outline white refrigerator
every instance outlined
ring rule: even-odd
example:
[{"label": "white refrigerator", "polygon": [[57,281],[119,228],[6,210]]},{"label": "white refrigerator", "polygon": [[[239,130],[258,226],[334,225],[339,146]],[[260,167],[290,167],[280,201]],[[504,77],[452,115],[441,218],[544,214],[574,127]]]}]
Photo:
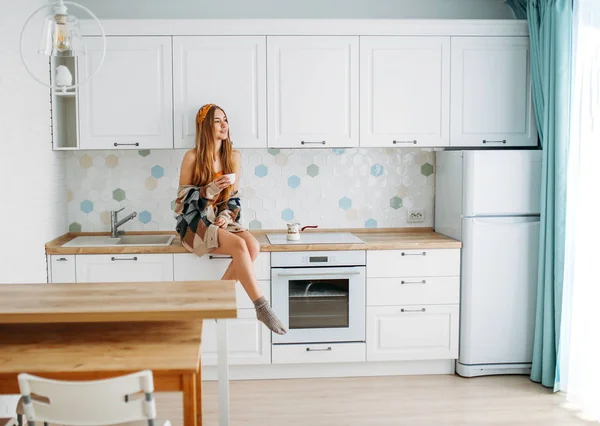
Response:
[{"label": "white refrigerator", "polygon": [[435,231],[462,241],[461,264],[460,332],[459,355],[455,372],[464,377],[497,374],[530,374],[535,320],[538,257],[541,168],[541,150],[471,150],[466,151],[441,151],[436,153]]}]

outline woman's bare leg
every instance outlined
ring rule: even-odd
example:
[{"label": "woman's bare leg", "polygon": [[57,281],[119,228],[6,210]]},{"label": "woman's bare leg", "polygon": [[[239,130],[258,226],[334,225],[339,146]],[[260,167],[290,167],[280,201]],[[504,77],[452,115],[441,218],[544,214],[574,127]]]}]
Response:
[{"label": "woman's bare leg", "polygon": [[[217,254],[229,254],[232,258],[231,266],[232,272],[226,271],[223,277],[235,276],[240,282],[248,295],[255,305],[257,319],[262,322],[272,331],[278,334],[285,334],[287,331],[275,314],[270,306],[269,301],[262,295],[258,283],[254,274],[252,260],[246,240],[223,229],[219,229],[218,233],[219,247],[211,252]],[[258,254],[258,250],[255,250],[255,259]]]},{"label": "woman's bare leg", "polygon": [[222,279],[237,279],[242,285],[247,294],[253,302],[260,298],[262,294],[255,277],[252,264],[252,260],[245,242],[242,238],[230,232],[223,229],[218,229],[218,235],[219,247],[211,251],[212,254],[226,254],[231,256],[232,260],[230,266],[224,275]]},{"label": "woman's bare leg", "polygon": [[[257,240],[251,233],[247,231],[233,233],[238,236],[244,240],[248,249],[249,254],[253,263],[256,259],[260,251],[260,246]],[[224,280],[237,280],[234,270],[232,261],[221,279]]]}]

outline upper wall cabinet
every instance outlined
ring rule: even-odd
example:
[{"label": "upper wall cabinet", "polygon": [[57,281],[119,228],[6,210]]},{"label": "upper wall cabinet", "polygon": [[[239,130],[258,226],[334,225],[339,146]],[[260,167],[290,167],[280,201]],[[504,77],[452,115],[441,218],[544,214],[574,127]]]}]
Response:
[{"label": "upper wall cabinet", "polygon": [[223,108],[228,117],[232,142],[236,148],[267,148],[266,123],[266,38],[262,36],[184,36],[173,38],[174,61],[173,65],[174,115],[174,148],[191,148],[195,146],[196,127],[195,122],[198,109],[204,104],[213,103]]},{"label": "upper wall cabinet", "polygon": [[358,106],[359,84],[358,76],[359,68],[359,36],[273,36],[267,38],[267,66],[268,80],[267,85],[268,107],[268,147],[305,147],[357,147],[359,139],[359,115]]},{"label": "upper wall cabinet", "polygon": [[445,146],[449,145],[450,37],[426,37],[378,36],[360,38],[360,118],[361,122],[360,145],[366,147],[384,147]]},{"label": "upper wall cabinet", "polygon": [[[79,95],[80,149],[156,149],[173,147],[172,105],[172,62],[171,37],[114,37],[107,37],[107,49],[104,63],[94,78],[80,88]],[[79,78],[82,82],[98,65],[102,52],[102,42],[100,37],[90,37],[87,54],[79,61]]]},{"label": "upper wall cabinet", "polygon": [[451,43],[452,52],[451,69],[451,122],[450,145],[455,146],[506,147],[513,146],[537,146],[537,134],[532,104],[529,56],[529,37],[453,37]]}]

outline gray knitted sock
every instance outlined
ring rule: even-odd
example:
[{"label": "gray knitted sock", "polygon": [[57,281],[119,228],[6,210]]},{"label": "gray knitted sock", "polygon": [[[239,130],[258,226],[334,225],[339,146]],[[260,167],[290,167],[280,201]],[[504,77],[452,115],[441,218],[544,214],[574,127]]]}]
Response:
[{"label": "gray knitted sock", "polygon": [[258,320],[262,322],[272,331],[278,334],[282,335],[287,333],[287,331],[283,325],[277,317],[274,312],[271,308],[267,299],[263,296],[262,296],[254,302],[257,318]]}]

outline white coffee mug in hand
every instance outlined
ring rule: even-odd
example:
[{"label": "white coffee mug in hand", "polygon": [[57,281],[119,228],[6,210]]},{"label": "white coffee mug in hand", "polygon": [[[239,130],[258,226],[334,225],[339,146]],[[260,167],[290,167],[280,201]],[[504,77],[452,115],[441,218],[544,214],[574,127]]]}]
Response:
[{"label": "white coffee mug in hand", "polygon": [[229,181],[232,186],[235,183],[236,179],[236,174],[234,173],[230,173],[232,174],[226,174],[224,175]]}]

